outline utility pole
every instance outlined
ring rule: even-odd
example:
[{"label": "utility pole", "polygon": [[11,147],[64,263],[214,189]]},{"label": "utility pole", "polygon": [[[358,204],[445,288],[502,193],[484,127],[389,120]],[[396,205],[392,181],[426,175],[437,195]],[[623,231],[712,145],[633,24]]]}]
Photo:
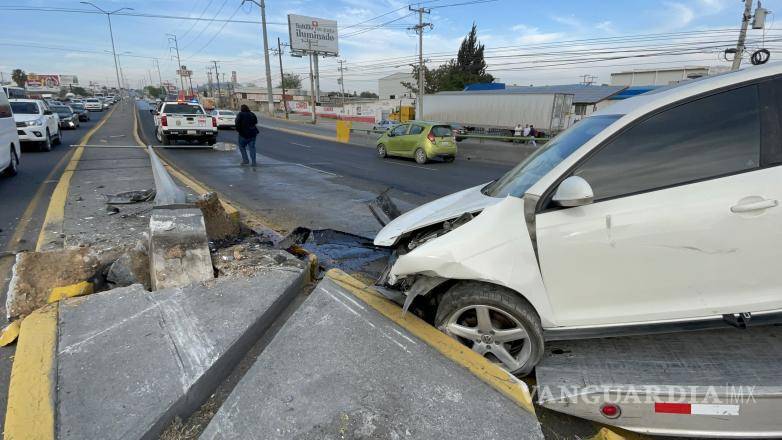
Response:
[{"label": "utility pole", "polygon": [[419,23],[411,29],[416,31],[418,34],[419,44],[419,69],[417,105],[416,119],[422,120],[423,116],[423,99],[425,91],[424,69],[423,50],[423,36],[424,28],[428,27],[431,28],[432,24],[423,22],[423,15],[431,13],[431,10],[423,7],[416,9],[409,5],[409,10],[413,12],[418,12],[419,18]]},{"label": "utility pole", "polygon": [[125,7],[111,11],[106,11],[92,3],[87,1],[81,1],[80,3],[92,6],[99,11],[107,16],[113,55],[118,88],[118,93],[122,96],[122,87],[121,83],[117,57],[116,53],[112,27],[111,20],[111,15],[119,12],[125,10],[134,10],[133,8]]},{"label": "utility pole", "polygon": [[342,103],[343,113],[344,115],[345,107],[345,99],[344,76],[344,71],[348,69],[342,65],[347,61],[342,60],[338,60],[339,65],[340,65],[338,69],[340,73],[340,77],[339,81],[341,88],[341,99]]},{"label": "utility pole", "polygon": [[242,0],[242,4],[249,1],[259,6],[261,14],[262,27],[264,54],[267,89],[268,109],[271,117],[274,115],[274,107],[272,85],[268,41],[265,10],[265,0]]},{"label": "utility pole", "polygon": [[[181,90],[184,91],[185,87],[184,80],[182,74],[182,67],[179,50],[177,38],[175,34],[171,34],[167,33],[169,40],[169,45],[172,41],[174,44],[174,48],[176,52],[177,62],[177,72],[180,80]],[[171,49],[171,47],[168,48]]]},{"label": "utility pole", "polygon": [[217,61],[213,60],[216,79],[218,94],[217,104],[219,108],[220,107],[222,103],[222,95],[220,83],[220,77],[219,75]]},{"label": "utility pole", "polygon": [[731,70],[735,71],[740,68],[742,56],[745,49],[745,45],[747,30],[752,14],[751,12],[753,0],[745,0],[744,10],[743,12],[741,29],[739,35],[736,48],[736,52],[733,59]]},{"label": "utility pole", "polygon": [[319,54],[315,53],[313,59],[314,77],[316,105],[320,100],[320,95],[319,72],[319,68],[318,55]]},{"label": "utility pole", "polygon": [[[286,90],[284,80],[284,73],[282,61],[283,50],[282,47],[283,45],[278,36],[277,41],[277,48],[276,53],[279,58],[279,63],[281,79],[282,99],[281,99],[286,119],[289,119],[289,115],[286,98],[285,100]],[[285,46],[289,46],[286,43]]]},{"label": "utility pole", "polygon": [[310,58],[310,62],[309,66],[310,70],[310,82],[311,106],[311,110],[312,116],[311,117],[311,121],[314,125],[317,122],[316,109],[315,84],[313,70],[313,57],[316,55],[312,52],[309,53]]},{"label": "utility pole", "polygon": [[212,70],[211,66],[206,68],[207,72],[207,79],[208,89],[210,97],[214,98],[213,90],[212,83],[213,85],[212,78]]},{"label": "utility pole", "polygon": [[163,88],[163,84],[162,77],[160,69],[159,62],[157,58],[154,58],[154,63],[156,67],[159,81],[159,87]]}]

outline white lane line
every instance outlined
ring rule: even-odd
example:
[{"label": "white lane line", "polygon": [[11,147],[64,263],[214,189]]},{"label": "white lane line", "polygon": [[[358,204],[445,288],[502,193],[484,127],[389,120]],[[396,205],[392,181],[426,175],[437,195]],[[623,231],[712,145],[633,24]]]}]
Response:
[{"label": "white lane line", "polygon": [[330,175],[336,177],[341,177],[340,175],[330,172],[316,168],[312,167],[299,163],[296,164],[296,165],[315,171]]},{"label": "white lane line", "polygon": [[[327,295],[347,309],[352,313],[362,319],[366,323],[372,327],[380,331],[381,336],[387,339],[396,345],[409,354],[412,354],[407,347],[392,337],[382,329],[379,329],[370,321],[334,295],[326,289],[322,289]],[[415,345],[415,342],[411,340],[410,342],[413,342]],[[352,299],[351,302],[355,302]]]},{"label": "white lane line", "polygon": [[393,328],[390,329],[393,331],[403,338],[412,343],[415,345],[417,345],[417,343],[413,340],[405,335],[399,331]]},{"label": "white lane line", "polygon": [[390,161],[385,162],[394,165],[410,167],[415,168],[422,169],[430,171],[439,171],[439,170],[426,167],[408,164]]},{"label": "white lane line", "polygon": [[314,148],[313,147],[308,145],[292,142],[289,142],[290,144],[305,148],[310,149]]}]

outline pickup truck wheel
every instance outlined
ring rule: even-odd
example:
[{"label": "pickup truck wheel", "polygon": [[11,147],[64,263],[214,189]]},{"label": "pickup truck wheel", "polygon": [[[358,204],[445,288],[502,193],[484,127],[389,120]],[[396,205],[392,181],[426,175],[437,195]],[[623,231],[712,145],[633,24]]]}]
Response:
[{"label": "pickup truck wheel", "polygon": [[162,143],[162,137],[160,129],[156,129],[155,134],[155,136],[158,142]]},{"label": "pickup truck wheel", "polygon": [[46,139],[42,143],[40,146],[40,150],[44,152],[48,152],[52,150],[52,140],[51,135],[48,129],[46,131]]},{"label": "pickup truck wheel", "polygon": [[501,286],[480,282],[468,281],[459,283],[450,288],[441,298],[436,313],[435,324],[443,332],[456,339],[512,374],[521,377],[530,373],[542,356],[544,344],[540,319],[532,306],[518,294]]},{"label": "pickup truck wheel", "polygon": [[10,147],[10,161],[9,165],[3,172],[4,176],[11,177],[17,175],[18,171],[19,159],[17,155],[15,147],[12,144]]},{"label": "pickup truck wheel", "polygon": [[212,146],[217,142],[217,138],[216,137],[212,137],[207,139],[206,143],[208,146]]},{"label": "pickup truck wheel", "polygon": [[428,159],[425,152],[422,148],[418,148],[415,152],[415,161],[419,164],[424,164],[426,163]]},{"label": "pickup truck wheel", "polygon": [[377,146],[377,155],[379,158],[383,158],[387,157],[387,152],[386,147],[384,144],[380,144],[378,145]]}]

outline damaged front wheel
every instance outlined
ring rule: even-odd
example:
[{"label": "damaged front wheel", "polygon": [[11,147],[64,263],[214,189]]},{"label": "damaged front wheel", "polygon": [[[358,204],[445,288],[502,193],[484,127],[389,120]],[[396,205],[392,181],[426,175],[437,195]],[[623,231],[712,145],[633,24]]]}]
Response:
[{"label": "damaged front wheel", "polygon": [[477,282],[463,282],[453,286],[442,297],[438,306],[435,323],[440,330],[463,343],[473,350],[517,376],[523,376],[530,373],[541,357],[544,344],[540,319],[530,304],[514,292],[499,286]]}]

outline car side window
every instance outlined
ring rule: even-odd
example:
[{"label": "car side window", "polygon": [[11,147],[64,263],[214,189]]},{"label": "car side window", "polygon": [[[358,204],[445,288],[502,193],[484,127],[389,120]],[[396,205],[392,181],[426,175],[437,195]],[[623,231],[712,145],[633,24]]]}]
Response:
[{"label": "car side window", "polygon": [[737,173],[758,168],[760,160],[760,122],[758,89],[755,84],[705,97],[662,111],[633,126],[610,141],[578,167],[573,174],[582,177],[592,186],[595,201],[625,196]]},{"label": "car side window", "polygon": [[12,108],[9,101],[4,93],[0,92],[0,118],[9,118],[13,116]]},{"label": "car side window", "polygon": [[408,134],[411,135],[417,135],[422,133],[424,127],[416,125],[412,125]]},{"label": "car side window", "polygon": [[392,134],[396,136],[401,136],[406,134],[408,127],[408,125],[401,125],[396,127],[392,130]]}]

